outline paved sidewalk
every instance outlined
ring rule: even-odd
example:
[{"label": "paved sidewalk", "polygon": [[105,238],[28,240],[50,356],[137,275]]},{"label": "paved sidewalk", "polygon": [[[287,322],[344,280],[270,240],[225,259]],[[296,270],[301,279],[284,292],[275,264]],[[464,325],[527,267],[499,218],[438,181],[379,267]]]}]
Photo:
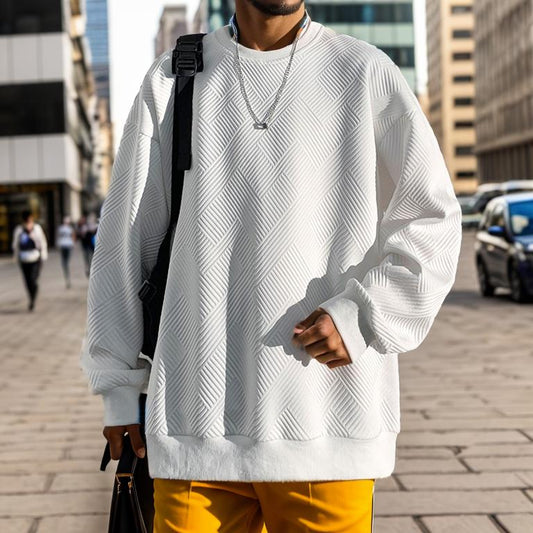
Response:
[{"label": "paved sidewalk", "polygon": [[[463,251],[457,280],[429,335],[420,348],[400,356],[402,424],[394,475],[376,482],[375,533],[468,533],[532,533],[533,525],[533,346],[529,338],[533,319],[533,304],[514,305],[503,290],[492,301],[479,298],[473,265],[473,232],[466,232],[463,239]],[[34,313],[27,312],[21,277],[16,265],[0,260],[0,361],[2,365],[0,397],[4,407],[0,416],[0,532],[5,533],[66,532],[105,533],[115,461],[111,462],[105,474],[98,469],[105,442],[101,433],[102,399],[90,395],[78,365],[79,349],[85,325],[86,286],[80,249],[73,256],[73,288],[65,290],[57,253],[52,251],[42,273],[40,293]]]}]

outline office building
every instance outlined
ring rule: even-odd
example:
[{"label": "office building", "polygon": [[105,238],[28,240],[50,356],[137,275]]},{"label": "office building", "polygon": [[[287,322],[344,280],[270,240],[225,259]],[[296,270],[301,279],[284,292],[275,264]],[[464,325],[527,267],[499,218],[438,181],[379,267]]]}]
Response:
[{"label": "office building", "polygon": [[31,208],[37,221],[43,225],[52,246],[55,242],[55,231],[63,215],[68,214],[75,219],[81,215],[82,201],[91,199],[92,190],[86,188],[90,178],[93,151],[92,134],[95,94],[94,80],[88,62],[88,45],[85,38],[85,18],[82,1],[42,0],[1,0],[0,9],[0,252],[9,252],[11,233],[24,208]]},{"label": "office building", "polygon": [[428,57],[428,118],[437,137],[457,194],[469,194],[475,192],[477,185],[477,163],[474,149],[476,142],[475,117],[474,17],[473,12],[473,0],[426,0],[427,45]]},{"label": "office building", "polygon": [[108,0],[84,0],[86,7],[86,36],[90,49],[90,62],[95,84],[97,100],[95,106],[94,127],[93,136],[94,154],[90,176],[92,181],[90,187],[95,191],[94,204],[85,206],[86,210],[98,210],[109,186],[114,155],[113,144],[113,130],[111,122],[110,97],[109,29]]},{"label": "office building", "polygon": [[477,0],[474,5],[476,52],[476,126],[477,140],[476,153],[478,160],[481,182],[488,182],[524,179],[533,179],[533,0]]},{"label": "office building", "polygon": [[166,50],[174,48],[178,37],[183,34],[192,33],[188,29],[188,23],[186,17],[188,7],[184,4],[179,5],[165,6],[162,12],[159,23],[159,28],[155,40],[155,58]]}]

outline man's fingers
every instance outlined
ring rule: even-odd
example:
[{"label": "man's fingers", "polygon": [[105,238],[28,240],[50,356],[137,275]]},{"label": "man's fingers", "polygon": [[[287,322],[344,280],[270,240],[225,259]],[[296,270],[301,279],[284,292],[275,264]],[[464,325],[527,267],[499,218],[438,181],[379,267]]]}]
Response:
[{"label": "man's fingers", "polygon": [[133,424],[127,426],[127,430],[131,441],[132,447],[137,456],[141,458],[145,457],[146,450],[145,449],[145,445],[140,432],[140,424]]},{"label": "man's fingers", "polygon": [[125,426],[116,426],[109,428],[107,428],[107,432],[104,433],[109,443],[110,447],[110,454],[112,459],[115,460],[120,459],[122,451],[122,441],[126,428]]}]

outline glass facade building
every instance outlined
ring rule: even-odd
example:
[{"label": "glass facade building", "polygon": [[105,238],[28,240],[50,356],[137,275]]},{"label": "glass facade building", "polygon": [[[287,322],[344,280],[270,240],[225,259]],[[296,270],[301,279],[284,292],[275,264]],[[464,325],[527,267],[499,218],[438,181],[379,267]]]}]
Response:
[{"label": "glass facade building", "polygon": [[[390,56],[393,61],[398,65],[414,92],[416,86],[415,65],[415,39],[413,9],[413,1],[400,0],[392,1],[374,0],[362,2],[358,1],[333,0],[329,1],[316,1],[310,0],[305,2],[306,7],[312,19],[317,21],[339,33],[348,34],[376,45]],[[207,5],[208,30],[203,31],[210,31],[228,23],[230,17],[234,10],[234,0],[205,0]]]},{"label": "glass facade building", "polygon": [[107,0],[85,0],[87,21],[86,26],[86,36],[88,40],[91,52],[92,60],[92,70],[96,85],[97,97],[105,99],[108,103],[110,99],[109,69],[108,16],[108,9]]},{"label": "glass facade building", "polygon": [[385,2],[380,0],[358,2],[332,1],[328,2],[320,1],[305,2],[311,18],[340,33],[351,35],[375,45],[388,54],[395,63],[399,66],[412,89],[415,90],[416,83],[415,68],[415,41],[413,7],[413,2],[402,0]]}]

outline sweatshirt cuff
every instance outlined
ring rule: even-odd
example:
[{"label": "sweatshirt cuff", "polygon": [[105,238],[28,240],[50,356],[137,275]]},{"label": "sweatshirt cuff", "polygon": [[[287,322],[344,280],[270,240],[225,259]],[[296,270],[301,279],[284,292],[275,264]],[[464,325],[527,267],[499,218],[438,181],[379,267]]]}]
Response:
[{"label": "sweatshirt cuff", "polygon": [[140,423],[139,399],[140,391],[136,386],[124,385],[112,389],[103,395],[104,409],[104,426],[119,426]]},{"label": "sweatshirt cuff", "polygon": [[354,364],[368,347],[368,345],[359,327],[359,306],[352,300],[346,297],[342,293],[332,297],[319,305],[318,307],[326,311],[331,317],[345,345],[352,362]]}]

